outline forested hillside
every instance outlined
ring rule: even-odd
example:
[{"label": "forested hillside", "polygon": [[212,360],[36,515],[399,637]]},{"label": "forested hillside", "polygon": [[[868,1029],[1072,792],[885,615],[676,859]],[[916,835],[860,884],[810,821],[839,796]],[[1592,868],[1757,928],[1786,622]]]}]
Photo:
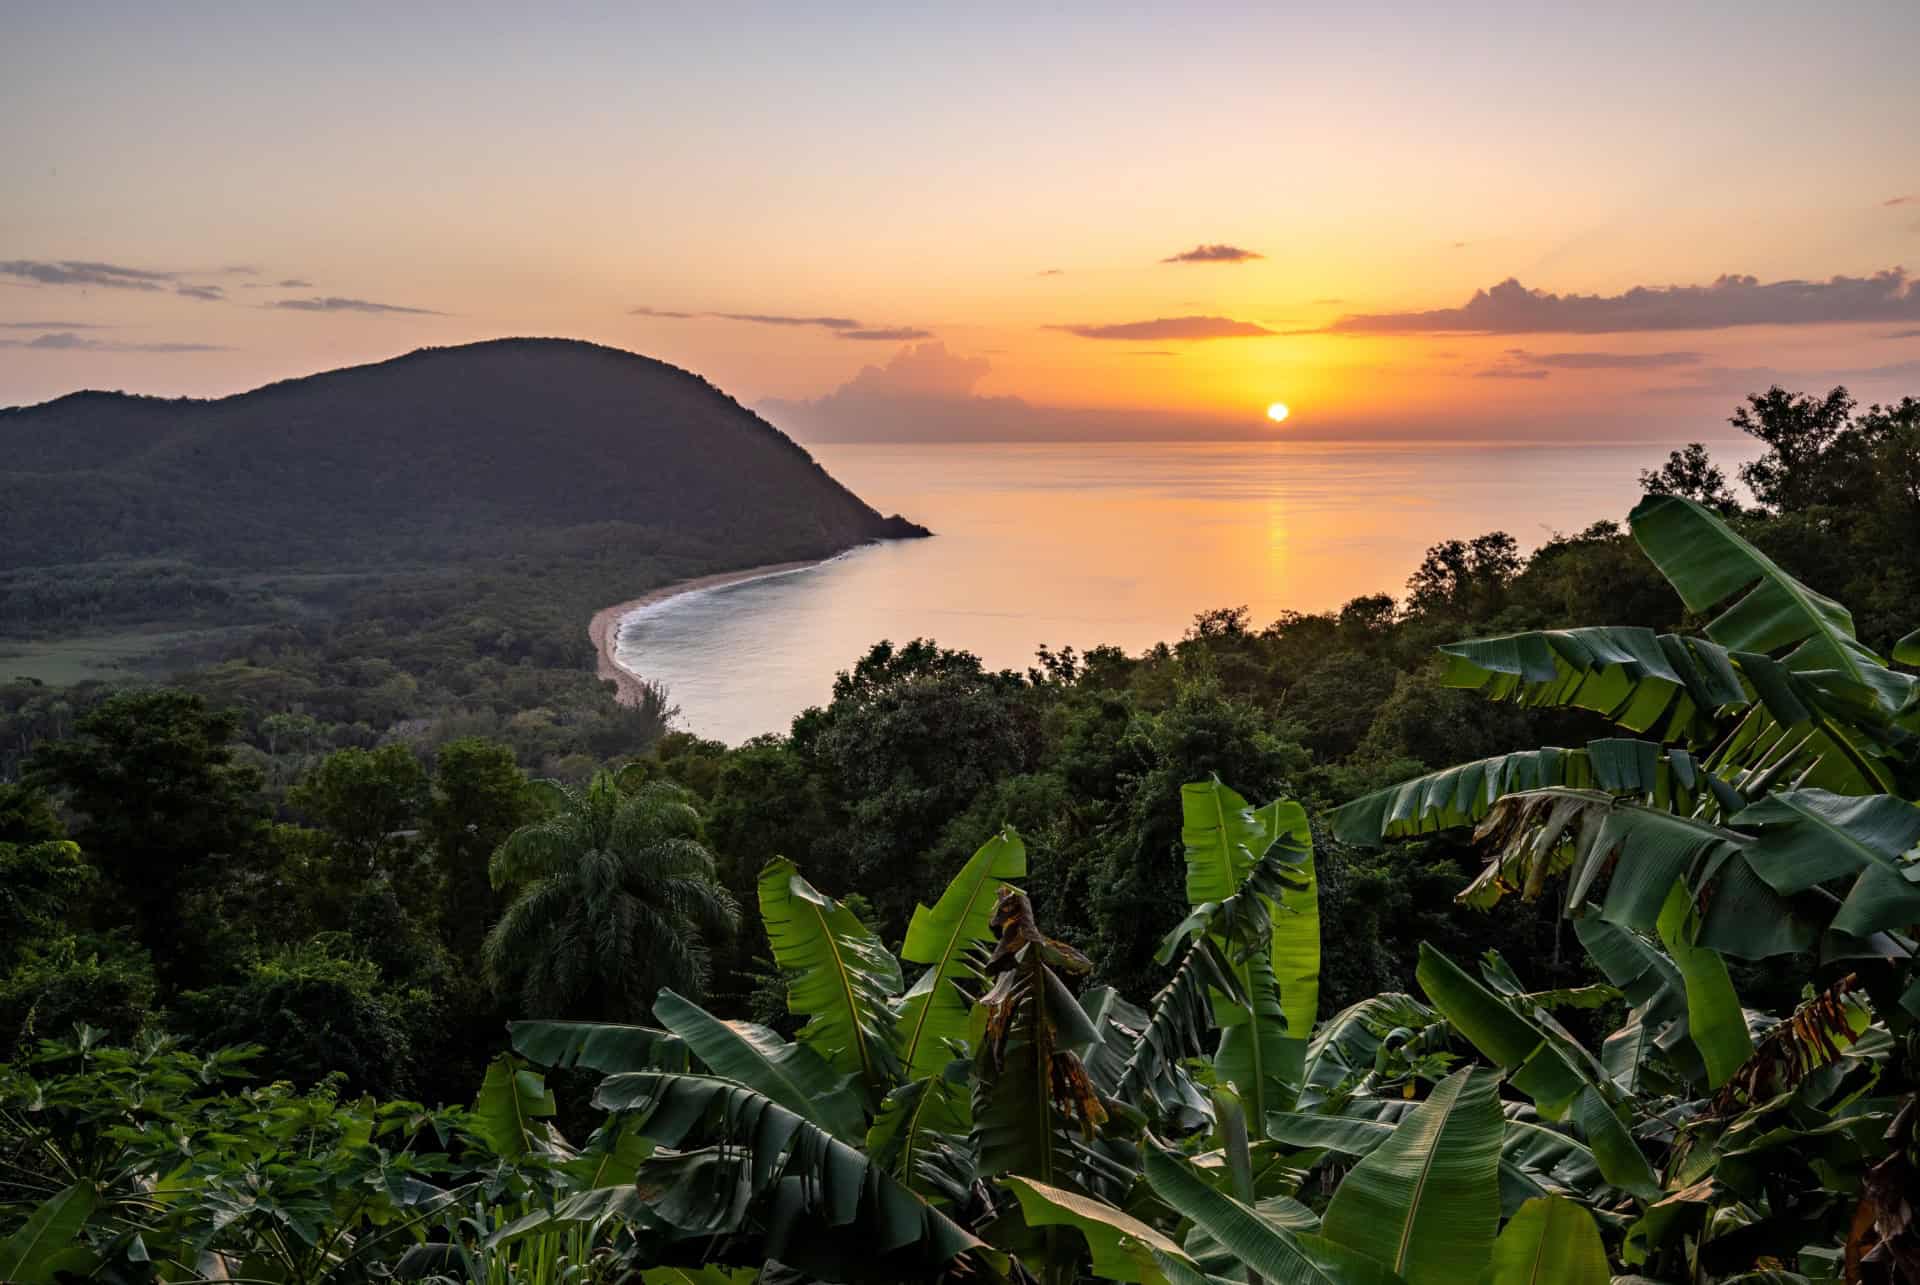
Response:
[{"label": "forested hillside", "polygon": [[283,382],[215,401],[165,400],[91,391],[0,413],[0,568],[76,563],[99,558],[173,558],[218,568],[267,568],[463,558],[537,545],[556,550],[598,551],[623,545],[650,554],[754,563],[823,556],[863,540],[917,532],[903,521],[885,519],[837,483],[790,439],[694,374],[636,354],[576,341],[512,339],[415,352],[393,360]]}]

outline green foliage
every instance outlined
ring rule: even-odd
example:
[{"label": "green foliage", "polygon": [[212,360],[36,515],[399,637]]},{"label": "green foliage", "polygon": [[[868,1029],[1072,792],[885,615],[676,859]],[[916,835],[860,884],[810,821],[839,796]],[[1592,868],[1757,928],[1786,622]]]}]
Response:
[{"label": "green foliage", "polygon": [[666,783],[646,782],[630,793],[603,771],[584,790],[555,784],[547,786],[548,813],[510,834],[491,859],[494,886],[515,891],[514,899],[486,937],[483,953],[489,978],[500,991],[516,993],[524,1010],[568,1017],[614,1020],[644,1015],[652,995],[664,985],[699,993],[707,977],[708,942],[733,931],[735,905],[715,880],[713,857],[701,843],[699,819],[683,791]]}]

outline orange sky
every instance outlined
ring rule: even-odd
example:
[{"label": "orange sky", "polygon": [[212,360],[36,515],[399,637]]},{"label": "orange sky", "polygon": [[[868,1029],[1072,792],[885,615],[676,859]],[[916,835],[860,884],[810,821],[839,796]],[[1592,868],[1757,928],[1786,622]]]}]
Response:
[{"label": "orange sky", "polygon": [[[1528,4],[1306,8],[1195,5],[1151,13],[991,6],[907,16],[882,8],[516,6],[286,6],[27,3],[10,12],[0,65],[9,111],[0,114],[0,405],[34,401],[85,386],[201,396],[434,344],[513,334],[571,335],[634,349],[695,369],[748,403],[818,400],[917,343],[944,344],[867,381],[892,396],[998,397],[1161,420],[1171,432],[1262,431],[1266,403],[1288,401],[1299,436],[1659,436],[1710,433],[1745,389],[1844,381],[1869,398],[1920,390],[1920,292],[1883,273],[1920,260],[1920,96],[1910,90],[1920,6],[1860,4],[1632,5],[1552,16]],[[1554,300],[1502,294],[1453,318],[1398,316],[1454,308],[1512,278]],[[1206,245],[1258,255],[1166,261]]]}]

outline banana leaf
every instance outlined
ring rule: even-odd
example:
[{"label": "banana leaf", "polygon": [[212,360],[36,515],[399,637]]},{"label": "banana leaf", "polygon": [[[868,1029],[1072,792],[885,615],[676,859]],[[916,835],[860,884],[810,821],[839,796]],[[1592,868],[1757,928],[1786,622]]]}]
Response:
[{"label": "banana leaf", "polygon": [[1609,1285],[1609,1266],[1597,1225],[1588,1211],[1566,1198],[1550,1196],[1529,1201],[1514,1215],[1493,1246],[1492,1270],[1486,1279],[1486,1285]]},{"label": "banana leaf", "polygon": [[649,1027],[606,1023],[539,1020],[509,1022],[510,1040],[515,1051],[535,1064],[561,1070],[579,1068],[607,1073],[642,1069],[687,1070],[686,1044],[670,1032]]},{"label": "banana leaf", "polygon": [[824,1279],[901,1280],[937,1276],[963,1257],[997,1277],[1006,1273],[1005,1258],[887,1174],[883,1167],[806,1119],[743,1085],[714,1077],[642,1071],[609,1076],[597,1089],[593,1103],[604,1110],[631,1112],[637,1129],[661,1148],[641,1166],[635,1189],[645,1198],[636,1218],[640,1236],[663,1247],[658,1262],[669,1263],[684,1255],[689,1262],[755,1267],[771,1258]]},{"label": "banana leaf", "polygon": [[1113,1206],[1075,1192],[1049,1186],[1027,1178],[1011,1176],[1004,1180],[1018,1201],[1022,1217],[1030,1227],[1065,1226],[1078,1230],[1088,1245],[1093,1273],[1101,1280],[1150,1285],[1171,1285],[1165,1271],[1155,1262],[1160,1256],[1191,1264],[1185,1251],[1165,1235]]},{"label": "banana leaf", "polygon": [[1355,1251],[1374,1254],[1412,1285],[1477,1280],[1487,1268],[1500,1218],[1498,1170],[1503,1131],[1494,1075],[1469,1068],[1452,1074],[1377,1147],[1350,1170],[1330,1201],[1321,1227],[1325,1238]]},{"label": "banana leaf", "polygon": [[556,1154],[559,1147],[552,1128],[544,1121],[557,1113],[554,1096],[542,1077],[511,1055],[501,1054],[489,1064],[473,1108],[472,1127],[498,1158],[514,1162],[532,1153]]},{"label": "banana leaf", "polygon": [[988,841],[963,866],[933,907],[915,907],[901,952],[903,960],[928,966],[902,1002],[898,1033],[901,1057],[911,1078],[937,1075],[953,1055],[947,1043],[965,1038],[969,1014],[981,981],[974,957],[981,946],[990,946],[995,939],[988,925],[1004,882],[1027,874],[1025,848],[1016,834],[1008,828]]},{"label": "banana leaf", "polygon": [[809,1045],[786,1041],[770,1029],[752,1023],[723,1021],[668,988],[660,991],[654,1014],[713,1074],[738,1081],[847,1142],[859,1141],[865,1131],[864,1112],[846,1079]]},{"label": "banana leaf", "polygon": [[771,861],[759,874],[759,903],[775,962],[789,974],[787,999],[789,1011],[809,1019],[798,1036],[838,1070],[853,1076],[872,1106],[897,1082],[900,1067],[895,1013],[889,1000],[903,988],[899,964],[872,932],[844,905],[814,889],[787,859]]},{"label": "banana leaf", "polygon": [[1145,1150],[1145,1178],[1155,1193],[1172,1208],[1204,1230],[1244,1266],[1272,1285],[1396,1285],[1404,1279],[1373,1258],[1323,1237],[1294,1233],[1261,1216],[1255,1209],[1214,1189],[1192,1173],[1180,1157],[1155,1145]]}]

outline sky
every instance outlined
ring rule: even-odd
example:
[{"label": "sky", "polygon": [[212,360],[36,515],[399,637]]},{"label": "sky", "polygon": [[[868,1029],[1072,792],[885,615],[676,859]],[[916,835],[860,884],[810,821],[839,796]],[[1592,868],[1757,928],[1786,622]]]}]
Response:
[{"label": "sky", "polygon": [[1919,6],[1908,0],[1807,3],[1062,5],[219,4],[9,0],[0,32],[0,405],[27,404],[85,387],[205,397],[427,346],[525,334],[587,338],[689,367],[803,437],[1248,436],[1562,440],[1715,436],[1744,392],[1846,383],[1866,401],[1920,392],[1920,183]]}]

